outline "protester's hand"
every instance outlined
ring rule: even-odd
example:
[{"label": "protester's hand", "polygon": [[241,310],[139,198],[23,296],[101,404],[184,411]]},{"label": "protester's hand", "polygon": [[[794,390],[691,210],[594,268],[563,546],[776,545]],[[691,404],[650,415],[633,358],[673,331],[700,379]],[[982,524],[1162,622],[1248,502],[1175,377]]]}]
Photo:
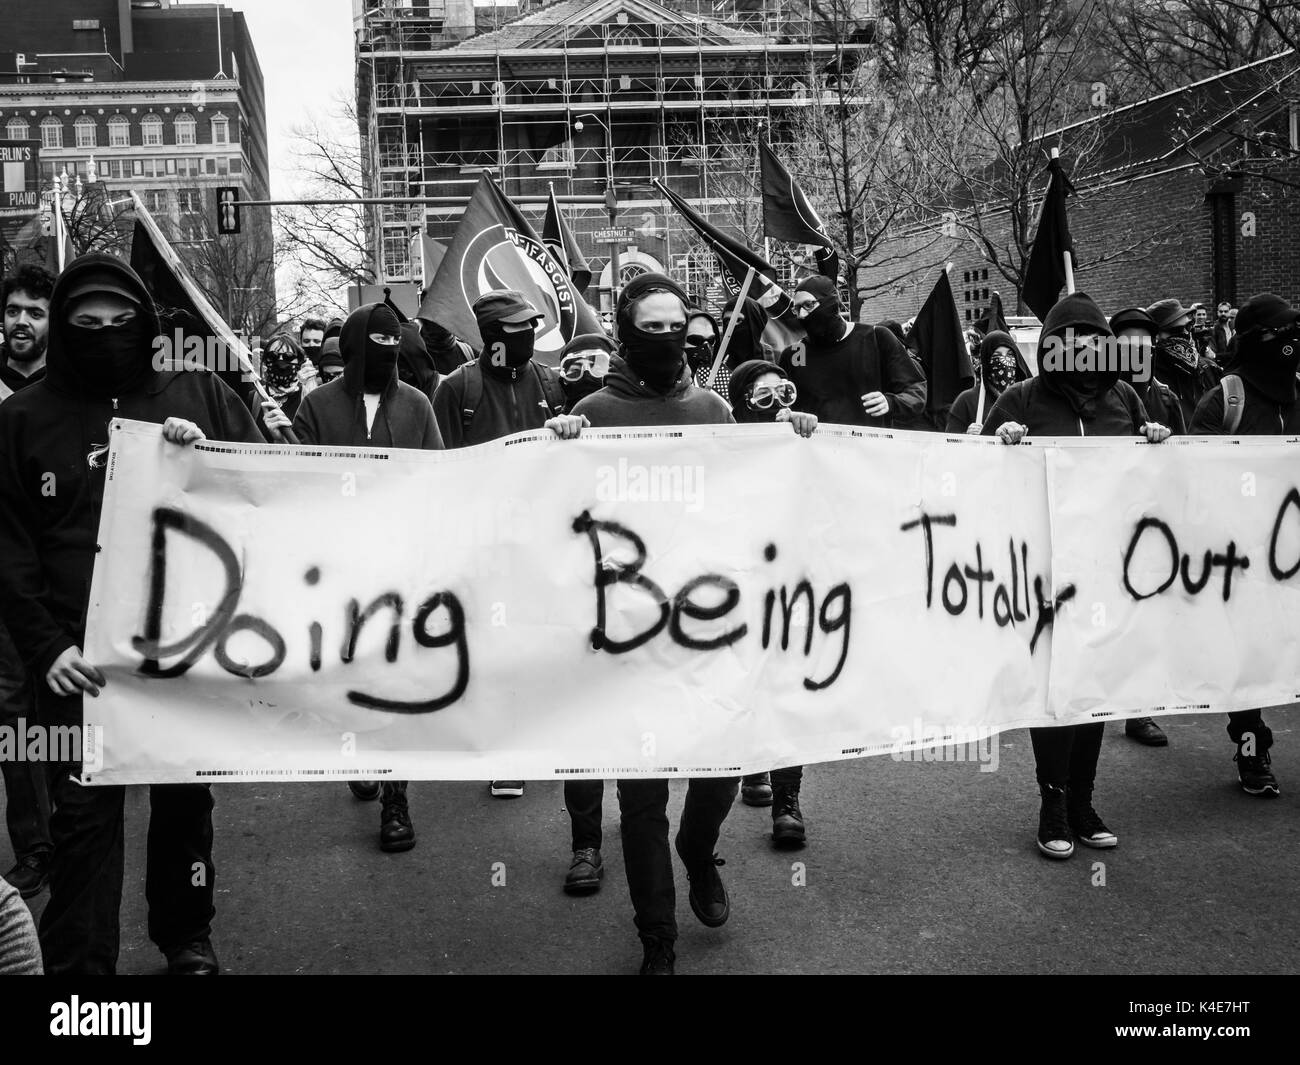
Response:
[{"label": "protester's hand", "polygon": [[1170,437],[1172,431],[1167,427],[1155,422],[1147,422],[1142,427],[1142,431],[1149,443],[1161,443]]},{"label": "protester's hand", "polygon": [[195,424],[187,420],[173,417],[168,417],[163,425],[163,438],[171,443],[184,446],[205,439],[205,433]]},{"label": "protester's hand", "polygon": [[789,422],[797,434],[806,438],[812,435],[818,423],[817,417],[810,413],[794,411],[788,408],[784,408],[776,415],[775,422]]},{"label": "protester's hand", "polygon": [[1018,444],[1027,433],[1027,427],[1021,424],[1013,422],[1005,422],[997,428],[996,435],[1002,443],[1010,445]]},{"label": "protester's hand", "polygon": [[887,414],[889,410],[889,402],[883,393],[876,391],[865,394],[860,397],[866,414],[871,417],[881,417]]},{"label": "protester's hand", "polygon": [[268,429],[281,431],[291,429],[292,423],[282,408],[273,401],[267,400],[262,403],[264,414],[264,421]]},{"label": "protester's hand", "polygon": [[972,422],[966,431],[966,435],[981,435],[982,431],[982,423],[976,422]]},{"label": "protester's hand", "polygon": [[322,384],[318,371],[308,359],[298,371],[297,377],[302,394],[304,396]]},{"label": "protester's hand", "polygon": [[588,418],[584,415],[561,415],[550,419],[545,422],[545,427],[550,429],[562,439],[573,439],[579,436],[582,428],[591,426]]},{"label": "protester's hand", "polygon": [[106,684],[106,680],[101,672],[83,658],[79,648],[75,646],[68,648],[58,656],[47,672],[46,681],[51,690],[57,695],[70,696],[82,691],[94,697],[98,696],[100,688]]}]

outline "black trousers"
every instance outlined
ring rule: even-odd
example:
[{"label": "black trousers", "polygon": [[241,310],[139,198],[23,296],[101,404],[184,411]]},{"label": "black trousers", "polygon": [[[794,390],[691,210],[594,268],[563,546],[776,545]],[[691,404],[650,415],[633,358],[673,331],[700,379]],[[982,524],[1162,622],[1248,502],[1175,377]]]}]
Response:
[{"label": "black trousers", "polygon": [[1254,734],[1256,754],[1270,749],[1274,738],[1270,728],[1264,723],[1260,708],[1243,711],[1229,713],[1227,730],[1234,743],[1241,744],[1246,734]]},{"label": "black trousers", "polygon": [[[675,916],[676,900],[672,860],[669,848],[667,807],[670,781],[661,779],[625,779],[618,782],[624,862],[634,913],[634,923],[641,937],[675,941],[678,932]],[[678,835],[687,864],[703,863],[713,856],[721,828],[738,792],[739,778],[690,778]]]},{"label": "black trousers", "polygon": [[1036,762],[1036,775],[1038,783],[1076,789],[1091,788],[1094,783],[1104,730],[1103,723],[1057,727],[1033,728],[1029,729]]},{"label": "black trousers", "polygon": [[601,848],[603,839],[602,824],[604,783],[603,779],[571,779],[565,779],[563,790],[565,806],[570,816],[572,849]]},{"label": "black trousers", "polygon": [[[0,762],[6,797],[6,824],[15,857],[20,860],[28,856],[47,856],[51,848],[49,828],[49,802],[46,785],[46,766],[42,763],[5,759]],[[37,723],[33,683],[6,630],[0,624],[0,727],[10,727],[18,734],[20,719],[34,727]]]}]

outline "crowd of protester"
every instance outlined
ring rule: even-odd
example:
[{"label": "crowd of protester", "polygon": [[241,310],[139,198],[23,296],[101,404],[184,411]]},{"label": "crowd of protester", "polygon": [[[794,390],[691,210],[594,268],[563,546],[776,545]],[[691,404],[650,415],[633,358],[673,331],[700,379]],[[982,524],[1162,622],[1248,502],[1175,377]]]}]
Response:
[{"label": "crowd of protester", "polygon": [[[156,369],[151,343],[161,328],[153,297],[130,268],[113,257],[87,254],[57,277],[28,266],[3,281],[4,353],[0,381],[0,722],[80,723],[82,698],[97,693],[105,678],[81,653],[102,494],[109,421],[116,416],[161,423],[166,442],[181,448],[201,439],[280,442],[288,429],[300,443],[436,450],[469,446],[544,427],[569,440],[591,427],[781,422],[806,439],[823,423],[995,436],[1010,446],[1029,436],[1142,436],[1156,444],[1175,432],[1220,435],[1297,433],[1300,314],[1277,295],[1258,294],[1238,309],[1220,302],[1212,325],[1205,307],[1167,298],[1106,313],[1083,292],[1063,296],[1042,322],[1035,373],[1009,331],[969,334],[973,378],[936,419],[927,409],[926,361],[906,325],[851,322],[834,281],[808,277],[792,293],[792,314],[807,336],[799,345],[775,350],[764,308],[749,298],[714,315],[667,275],[641,274],[617,293],[613,334],[575,335],[552,368],[535,357],[539,311],[518,291],[490,291],[473,304],[481,352],[434,321],[407,321],[390,301],[362,306],[343,320],[310,319],[269,339],[259,353],[264,394],[242,399],[214,374]],[[112,974],[117,963],[124,860],[123,787],[80,787],[78,765],[3,761],[8,831],[17,861],[0,886],[0,970]],[[146,872],[149,935],[176,974],[215,975],[211,789],[204,784],[152,786]],[[747,777],[690,779],[674,847],[688,874],[690,910],[707,927],[721,926],[731,913],[717,848],[733,800],[769,807],[777,846],[804,846],[808,837],[799,799],[804,767],[788,766]],[[617,789],[624,863],[645,974],[672,973],[677,927],[665,779],[623,779]],[[1048,858],[1068,859],[1077,844],[1105,849],[1119,842],[1092,805],[1103,725],[1031,729],[1040,799],[1037,847]],[[572,837],[563,890],[580,895],[601,888],[604,781],[572,778],[563,784]],[[1252,796],[1275,796],[1270,730],[1256,710],[1229,715],[1240,787]],[[1153,376],[1042,362],[1048,340],[1070,338],[1081,350],[1107,336],[1150,348]],[[394,853],[416,846],[406,782],[351,782],[354,799],[379,802],[379,847]],[[1125,733],[1141,744],[1163,747],[1169,739],[1152,719],[1128,720]],[[20,902],[49,888],[36,949],[30,916]],[[525,782],[496,780],[487,785],[496,797],[521,796]],[[57,494],[41,490],[50,473],[59,479]]]}]

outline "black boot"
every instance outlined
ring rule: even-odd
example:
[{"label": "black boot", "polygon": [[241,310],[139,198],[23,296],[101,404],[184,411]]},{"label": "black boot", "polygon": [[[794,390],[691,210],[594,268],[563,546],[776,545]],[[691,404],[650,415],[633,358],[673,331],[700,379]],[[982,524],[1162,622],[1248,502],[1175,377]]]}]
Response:
[{"label": "black boot", "polygon": [[381,813],[380,848],[387,852],[402,852],[412,849],[416,842],[405,789],[399,790],[387,785],[384,789]]},{"label": "black boot", "polygon": [[1094,810],[1091,801],[1093,786],[1090,782],[1086,785],[1072,785],[1068,787],[1067,802],[1067,813],[1069,825],[1078,842],[1090,847],[1102,849],[1117,847],[1118,840],[1116,835],[1110,831]]},{"label": "black boot", "polygon": [[1042,800],[1037,841],[1038,848],[1045,856],[1055,859],[1067,859],[1074,853],[1074,842],[1069,824],[1066,788],[1054,785],[1039,784]]},{"label": "black boot", "polygon": [[805,826],[799,803],[799,784],[773,785],[772,828],[772,839],[779,847],[799,847],[805,843]]}]

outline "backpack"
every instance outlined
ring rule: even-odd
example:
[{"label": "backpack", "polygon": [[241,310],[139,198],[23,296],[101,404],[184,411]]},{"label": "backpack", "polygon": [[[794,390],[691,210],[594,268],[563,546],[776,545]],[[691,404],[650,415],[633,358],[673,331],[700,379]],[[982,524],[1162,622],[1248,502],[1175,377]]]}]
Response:
[{"label": "backpack", "polygon": [[1223,411],[1222,430],[1225,435],[1232,435],[1238,430],[1244,411],[1245,393],[1241,378],[1233,373],[1221,378],[1220,385],[1223,395]]},{"label": "backpack", "polygon": [[[462,419],[463,432],[468,436],[471,424],[483,394],[482,366],[475,360],[464,365],[465,390],[463,398]],[[553,417],[563,412],[567,401],[558,377],[552,373],[543,373],[537,363],[531,361],[530,365],[537,378],[548,407],[549,416]]]}]

